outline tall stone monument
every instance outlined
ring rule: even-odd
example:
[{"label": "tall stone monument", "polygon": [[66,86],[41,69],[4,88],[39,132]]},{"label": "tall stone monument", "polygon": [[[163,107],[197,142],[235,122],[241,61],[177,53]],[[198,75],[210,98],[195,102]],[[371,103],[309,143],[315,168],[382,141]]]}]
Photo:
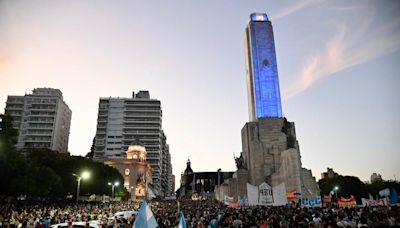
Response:
[{"label": "tall stone monument", "polygon": [[[266,14],[255,13],[250,15],[250,20],[245,32],[246,73],[250,121],[245,124],[241,131],[242,139],[242,152],[239,158],[235,159],[238,171],[233,175],[233,180],[227,180],[225,184],[229,184],[229,191],[225,194],[230,194],[239,201],[247,196],[247,183],[256,187],[264,185],[275,187],[283,183],[287,193],[295,192],[303,198],[315,198],[319,196],[319,188],[310,170],[302,168],[299,144],[296,138],[295,124],[287,120],[284,116],[282,109],[273,31],[271,22]],[[230,185],[230,183],[236,183],[235,187]]]},{"label": "tall stone monument", "polygon": [[248,180],[250,184],[257,186],[264,182],[272,186],[276,186],[284,181],[287,191],[297,190],[303,197],[310,198],[315,198],[319,193],[318,187],[314,178],[309,170],[302,168],[299,145],[296,137],[295,126],[294,122],[290,122],[284,117],[282,109],[274,41],[272,25],[266,14],[259,14],[255,13],[250,16],[250,20],[245,33],[245,37],[247,76],[247,84],[249,99],[249,106],[250,122],[246,123],[242,130],[242,156],[244,168],[248,170]]}]

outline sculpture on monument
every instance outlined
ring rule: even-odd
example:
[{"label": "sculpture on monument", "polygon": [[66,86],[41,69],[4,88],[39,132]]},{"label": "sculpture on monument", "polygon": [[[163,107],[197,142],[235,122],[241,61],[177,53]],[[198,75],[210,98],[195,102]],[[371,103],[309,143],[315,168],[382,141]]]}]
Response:
[{"label": "sculpture on monument", "polygon": [[294,130],[293,125],[289,122],[287,120],[285,116],[283,126],[281,130],[284,134],[285,133],[287,140],[287,147],[288,149],[292,148],[296,148],[296,138],[294,134]]},{"label": "sculpture on monument", "polygon": [[242,155],[242,151],[240,154],[240,157],[234,157],[237,169],[239,170],[240,169],[246,169],[245,164],[244,166],[244,161]]}]

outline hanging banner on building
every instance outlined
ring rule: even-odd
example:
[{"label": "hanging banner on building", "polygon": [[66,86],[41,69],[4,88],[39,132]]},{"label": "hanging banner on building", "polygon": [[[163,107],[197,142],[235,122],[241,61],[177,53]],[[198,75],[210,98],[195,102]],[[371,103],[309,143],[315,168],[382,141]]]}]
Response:
[{"label": "hanging banner on building", "polygon": [[238,197],[239,200],[238,203],[239,206],[244,206],[265,205],[272,205],[279,206],[288,204],[287,198],[287,194],[285,185],[283,182],[280,184],[272,188],[266,183],[264,182],[258,186],[250,185],[252,184],[247,183],[247,198],[242,197]]},{"label": "hanging banner on building", "polygon": [[337,202],[339,208],[340,207],[355,207],[356,205],[356,200],[354,196],[352,194],[351,197],[347,199],[342,197],[339,198]]},{"label": "hanging banner on building", "polygon": [[258,202],[259,205],[271,205],[273,202],[272,188],[266,183],[264,182],[259,185],[258,190],[259,195]]},{"label": "hanging banner on building", "polygon": [[231,204],[234,200],[234,198],[226,195],[224,197],[224,204],[230,206]]},{"label": "hanging banner on building", "polygon": [[259,195],[258,202],[261,205],[272,205],[274,201],[273,202],[272,188],[266,183],[264,182],[259,185],[258,190]]},{"label": "hanging banner on building", "polygon": [[363,207],[380,206],[385,206],[389,205],[389,201],[388,198],[384,198],[376,200],[372,199],[369,199],[361,198]]},{"label": "hanging banner on building", "polygon": [[316,197],[318,198],[310,199],[302,199],[301,202],[301,206],[304,207],[322,207],[322,202],[320,197]]},{"label": "hanging banner on building", "polygon": [[283,181],[282,183],[272,188],[273,198],[273,205],[276,206],[280,206],[288,204],[286,189],[285,184]]},{"label": "hanging banner on building", "polygon": [[258,205],[258,187],[247,183],[247,193],[248,205],[252,206],[257,205]]}]

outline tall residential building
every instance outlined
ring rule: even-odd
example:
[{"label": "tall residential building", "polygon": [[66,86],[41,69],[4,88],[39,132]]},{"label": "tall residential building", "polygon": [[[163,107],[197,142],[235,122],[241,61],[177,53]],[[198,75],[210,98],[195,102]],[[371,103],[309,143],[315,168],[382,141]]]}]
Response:
[{"label": "tall residential building", "polygon": [[250,121],[254,121],[258,118],[265,117],[283,117],[280,94],[276,55],[275,54],[275,45],[272,25],[266,14],[253,13],[251,14],[249,23],[245,31],[245,39],[246,73],[249,108]]},{"label": "tall residential building", "polygon": [[164,160],[168,159],[169,149],[166,143],[166,138],[162,130],[162,115],[161,104],[159,100],[151,98],[148,91],[140,91],[136,94],[132,92],[132,98],[100,98],[98,115],[97,130],[95,138],[94,160],[121,159],[125,158],[125,153],[130,145],[132,145],[137,139],[146,148],[147,154],[147,158],[152,168],[153,172],[152,176],[154,189],[159,195],[163,195],[166,191],[162,177],[167,167]]},{"label": "tall residential building", "polygon": [[163,131],[162,132],[162,138],[161,136],[162,144],[162,157],[161,182],[162,192],[166,195],[171,195],[174,191],[171,184],[172,174],[171,155],[169,151],[169,146],[167,143],[167,138]]},{"label": "tall residential building", "polygon": [[330,178],[334,178],[332,177],[338,176],[338,172],[337,174],[333,169],[328,167],[326,172],[321,173],[321,179]]},{"label": "tall residential building", "polygon": [[19,132],[17,148],[27,150],[34,148],[45,148],[60,152],[61,153],[68,153],[68,143],[71,119],[72,112],[64,101],[63,98],[62,93],[59,89],[45,88],[37,88],[32,91],[32,94],[27,94],[23,96],[8,96],[6,104],[5,113],[11,115],[13,119],[13,125]]},{"label": "tall residential building", "polygon": [[373,183],[378,181],[382,181],[383,180],[381,175],[377,173],[373,173],[370,178],[371,183]]}]

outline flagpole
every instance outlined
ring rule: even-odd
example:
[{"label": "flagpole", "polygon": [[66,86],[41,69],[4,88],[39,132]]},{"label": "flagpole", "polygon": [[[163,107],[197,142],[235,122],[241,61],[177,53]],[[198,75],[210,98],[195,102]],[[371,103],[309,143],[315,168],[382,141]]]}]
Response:
[{"label": "flagpole", "polygon": [[178,213],[178,220],[180,216],[180,203],[178,199],[177,203],[177,207],[178,211],[177,215]]}]

